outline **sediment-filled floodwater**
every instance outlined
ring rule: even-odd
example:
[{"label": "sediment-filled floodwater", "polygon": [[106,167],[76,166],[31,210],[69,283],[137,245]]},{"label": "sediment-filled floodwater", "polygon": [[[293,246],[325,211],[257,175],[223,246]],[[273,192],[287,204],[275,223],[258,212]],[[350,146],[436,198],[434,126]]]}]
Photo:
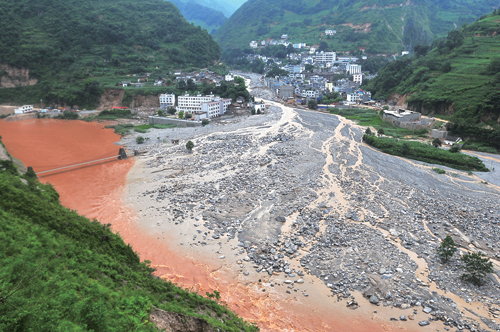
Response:
[{"label": "sediment-filled floodwater", "polygon": [[[130,243],[143,260],[149,260],[156,269],[157,275],[203,294],[207,291],[219,290],[223,300],[227,302],[230,308],[245,318],[258,324],[262,331],[347,331],[368,332],[404,330],[399,327],[386,325],[387,318],[378,317],[371,308],[366,307],[353,311],[342,305],[343,309],[333,309],[334,298],[328,298],[319,284],[309,287],[312,296],[293,300],[282,297],[279,291],[266,286],[267,292],[262,292],[263,284],[256,281],[240,280],[233,268],[199,255],[183,252],[168,244],[173,238],[160,238],[142,231],[135,212],[132,208],[124,205],[122,197],[128,174],[134,164],[133,160],[120,161],[113,158],[105,161],[40,175],[40,181],[51,183],[59,193],[62,204],[90,218],[96,218],[103,224],[111,223],[114,231],[120,233],[126,243]],[[5,122],[0,119],[0,133],[7,148],[12,155],[38,172],[117,155],[119,146],[114,144],[121,138],[110,129],[104,129],[103,124],[74,121],[36,119],[17,122]]]}]

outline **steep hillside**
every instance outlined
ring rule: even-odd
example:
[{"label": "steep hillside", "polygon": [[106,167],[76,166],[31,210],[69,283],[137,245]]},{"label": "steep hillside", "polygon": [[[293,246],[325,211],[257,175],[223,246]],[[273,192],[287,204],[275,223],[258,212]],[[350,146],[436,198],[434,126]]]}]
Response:
[{"label": "steep hillside", "polygon": [[[215,37],[223,49],[247,47],[250,40],[262,40],[266,38],[279,39],[282,34],[288,34],[290,42],[296,43],[319,44],[320,41],[326,41],[331,49],[348,51],[364,47],[368,53],[392,53],[406,49],[413,45],[429,43],[435,35],[442,34],[466,22],[471,22],[482,14],[489,12],[499,4],[499,0],[455,0],[445,1],[417,0],[378,0],[374,1],[362,0],[249,0],[238,9],[216,33]],[[337,35],[326,37],[324,33],[326,29],[337,30]]]},{"label": "steep hillside", "polygon": [[371,90],[375,99],[386,98],[393,94],[406,95],[406,101],[412,109],[426,113],[436,113],[452,115],[452,120],[459,123],[475,123],[484,122],[493,126],[500,125],[500,67],[500,13],[495,12],[483,17],[474,23],[449,33],[447,37],[435,41],[430,51],[425,47],[416,47],[416,54],[419,58],[405,58],[390,63],[380,71],[378,76],[368,83],[367,89]]},{"label": "steep hillside", "polygon": [[81,107],[92,106],[100,94],[99,83],[105,81],[114,82],[118,76],[153,74],[155,78],[173,68],[207,67],[220,58],[220,47],[206,31],[187,22],[172,3],[160,0],[22,0],[16,1],[0,0],[1,7],[0,16],[0,51],[1,77],[0,102],[34,103],[42,98],[48,102],[64,101],[70,104],[77,104]]},{"label": "steep hillside", "polygon": [[[258,331],[256,327],[246,323],[224,306],[196,294],[187,291],[152,275],[153,270],[146,262],[142,262],[130,246],[126,245],[120,236],[111,232],[109,225],[104,225],[95,220],[91,221],[64,207],[59,202],[59,194],[49,185],[43,185],[28,174],[20,176],[10,160],[3,155],[0,166],[0,331],[158,331],[151,321],[169,331]],[[190,322],[204,329],[188,329],[184,327]]]},{"label": "steep hillside", "polygon": [[212,34],[228,19],[221,11],[210,8],[203,5],[197,2],[191,0],[187,1],[183,0],[169,0],[177,6],[183,16],[190,22],[196,25],[200,25],[204,29],[205,29]]}]

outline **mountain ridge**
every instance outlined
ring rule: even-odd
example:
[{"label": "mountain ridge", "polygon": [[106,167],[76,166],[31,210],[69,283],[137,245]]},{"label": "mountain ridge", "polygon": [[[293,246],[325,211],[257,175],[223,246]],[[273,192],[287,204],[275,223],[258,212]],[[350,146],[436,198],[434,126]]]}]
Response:
[{"label": "mountain ridge", "polygon": [[[215,34],[214,36],[223,49],[234,48],[245,48],[251,40],[262,40],[268,38],[279,39],[282,34],[287,34],[293,43],[306,43],[311,46],[325,40],[333,50],[348,51],[364,47],[368,53],[395,53],[410,48],[415,45],[429,43],[437,35],[442,34],[466,22],[471,22],[482,14],[489,12],[499,4],[497,0],[478,1],[470,0],[462,1],[452,0],[444,4],[433,2],[429,0],[415,0],[411,1],[389,0],[368,1],[364,0],[351,1],[343,0],[275,0],[271,2],[264,0],[249,0],[241,6]],[[324,35],[326,29],[338,30],[334,36],[328,37]],[[356,29],[357,28],[368,24],[368,28]]]}]

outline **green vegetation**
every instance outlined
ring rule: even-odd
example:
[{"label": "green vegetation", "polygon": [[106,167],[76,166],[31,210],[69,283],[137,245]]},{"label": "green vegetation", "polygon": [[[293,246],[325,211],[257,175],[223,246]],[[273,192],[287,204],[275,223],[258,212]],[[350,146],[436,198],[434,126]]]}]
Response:
[{"label": "green vegetation", "polygon": [[445,238],[437,249],[437,252],[442,262],[443,263],[447,263],[457,250],[456,244],[455,243],[452,237],[448,235]]},{"label": "green vegetation", "polygon": [[79,118],[79,114],[77,112],[69,111],[64,111],[63,113],[58,115],[56,118],[60,119],[73,120],[77,119]]},{"label": "green vegetation", "polygon": [[134,127],[134,131],[141,133],[147,133],[149,129],[155,128],[153,129],[165,129],[174,128],[177,126],[175,125],[162,125],[158,124],[150,125],[143,124],[145,125],[139,125]]},{"label": "green vegetation", "polygon": [[172,0],[171,2],[176,5],[179,9],[182,15],[190,22],[196,25],[200,25],[204,29],[213,34],[219,27],[223,25],[227,19],[227,18],[221,11],[210,8],[203,5],[194,1]]},{"label": "green vegetation", "polygon": [[59,196],[52,186],[43,184],[30,176],[20,176],[11,161],[2,160],[0,172],[0,331],[158,331],[149,321],[149,312],[154,307],[173,312],[205,319],[217,331],[256,331],[257,328],[244,322],[228,309],[212,300],[187,291],[152,275],[153,270],[147,261],[141,262],[138,255],[119,236],[111,231],[109,224],[104,225],[95,220],[91,221],[62,206],[59,201]]},{"label": "green vegetation", "polygon": [[[362,0],[353,1],[343,0],[324,0],[320,1],[298,0],[248,0],[215,33],[215,37],[223,49],[246,49],[251,40],[262,40],[268,38],[279,39],[282,34],[288,34],[289,40],[294,43],[300,42],[318,46],[326,45],[326,49],[338,51],[357,51],[361,47],[365,47],[368,54],[399,52],[412,45],[426,44],[431,42],[435,36],[444,34],[458,25],[470,22],[498,5],[494,0],[486,0],[479,2],[472,0],[431,1],[422,0],[405,3],[398,0],[378,0],[374,1]],[[333,36],[324,36],[325,29],[337,30],[337,34]]]},{"label": "green vegetation", "polygon": [[442,169],[438,168],[432,168],[433,171],[439,174],[446,174],[446,171]]},{"label": "green vegetation", "polygon": [[317,104],[318,105],[317,101],[313,99],[312,99],[308,101],[308,108],[314,110],[318,109],[317,108]]},{"label": "green vegetation", "polygon": [[434,138],[432,141],[432,145],[437,148],[442,146],[442,143],[440,139],[438,138]]},{"label": "green vegetation", "polygon": [[186,144],[186,148],[190,153],[194,147],[194,143],[192,141],[188,141]]},{"label": "green vegetation", "polygon": [[437,39],[426,53],[421,53],[415,58],[404,58],[390,63],[380,71],[378,76],[371,80],[366,88],[372,92],[375,99],[384,99],[395,93],[409,96],[406,100],[411,108],[424,113],[437,114],[441,118],[447,118],[440,114],[454,112],[447,119],[454,123],[448,126],[456,126],[453,130],[457,135],[475,137],[478,129],[487,130],[496,129],[496,134],[483,134],[491,138],[477,139],[483,142],[490,143],[495,141],[500,143],[500,126],[497,121],[500,116],[500,110],[497,106],[500,101],[500,67],[498,63],[500,48],[500,17],[496,10],[495,13],[481,17],[478,21],[454,31],[450,31],[445,38]]},{"label": "green vegetation", "polygon": [[477,286],[481,286],[483,283],[487,273],[494,273],[493,267],[493,263],[481,252],[476,253],[467,253],[463,255],[461,259],[464,264],[463,268],[465,272],[461,277],[465,281],[469,282]]},{"label": "green vegetation", "polygon": [[347,109],[329,108],[329,113],[339,115],[347,119],[354,120],[361,126],[369,126],[374,128],[378,131],[383,130],[381,134],[394,137],[406,137],[410,138],[427,137],[429,133],[427,129],[416,130],[404,129],[383,121],[378,111],[376,110],[365,108],[351,108]]},{"label": "green vegetation", "polygon": [[466,155],[459,152],[455,153],[442,149],[438,149],[426,144],[420,142],[399,140],[391,138],[377,137],[365,134],[362,139],[367,143],[377,148],[383,152],[393,155],[405,157],[411,159],[417,160],[432,164],[438,164],[461,170],[472,171],[489,171],[479,158]]},{"label": "green vegetation", "polygon": [[209,124],[211,122],[207,119],[203,119],[202,122],[202,126],[205,126]]},{"label": "green vegetation", "polygon": [[130,133],[130,129],[134,127],[133,124],[119,124],[117,125],[106,125],[105,128],[113,128],[115,133],[120,135],[123,136]]},{"label": "green vegetation", "polygon": [[160,0],[143,0],[139,2],[131,0],[24,0],[14,1],[1,0],[0,21],[4,24],[0,41],[0,62],[16,68],[29,69],[30,78],[39,80],[36,85],[21,87],[0,89],[0,102],[36,103],[43,99],[45,105],[65,103],[89,109],[95,107],[104,88],[113,87],[119,82],[132,80],[131,75],[137,75],[134,80],[149,73],[153,80],[175,68],[186,69],[208,67],[220,58],[220,47],[206,31],[187,22],[172,3]]},{"label": "green vegetation", "polygon": [[136,143],[139,144],[143,144],[145,140],[144,137],[140,136],[139,135],[136,139]]},{"label": "green vegetation", "polygon": [[98,116],[99,119],[103,119],[112,120],[120,118],[128,118],[132,117],[131,111],[128,109],[115,109],[111,110],[104,110],[99,113]]}]

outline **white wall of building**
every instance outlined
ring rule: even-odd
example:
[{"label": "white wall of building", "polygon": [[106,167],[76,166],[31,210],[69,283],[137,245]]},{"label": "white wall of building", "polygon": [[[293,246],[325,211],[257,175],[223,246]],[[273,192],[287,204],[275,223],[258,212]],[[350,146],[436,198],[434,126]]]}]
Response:
[{"label": "white wall of building", "polygon": [[28,112],[32,112],[33,110],[33,105],[24,105],[16,109],[15,110],[15,114],[23,114]]}]

